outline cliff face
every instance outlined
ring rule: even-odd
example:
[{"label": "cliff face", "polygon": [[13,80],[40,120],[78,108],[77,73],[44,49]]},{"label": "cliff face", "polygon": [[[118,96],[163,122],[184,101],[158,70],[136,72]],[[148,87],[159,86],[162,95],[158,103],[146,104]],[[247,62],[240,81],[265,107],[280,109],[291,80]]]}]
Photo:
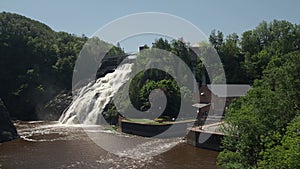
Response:
[{"label": "cliff face", "polygon": [[13,124],[10,119],[9,114],[1,99],[0,100],[0,143],[7,141],[9,141],[13,139],[15,139],[19,137],[16,130],[15,126]]},{"label": "cliff face", "polygon": [[60,117],[64,111],[71,103],[73,99],[71,91],[63,91],[61,92],[51,100],[44,106],[41,108],[37,110],[37,113],[38,119],[53,121],[57,121]]}]

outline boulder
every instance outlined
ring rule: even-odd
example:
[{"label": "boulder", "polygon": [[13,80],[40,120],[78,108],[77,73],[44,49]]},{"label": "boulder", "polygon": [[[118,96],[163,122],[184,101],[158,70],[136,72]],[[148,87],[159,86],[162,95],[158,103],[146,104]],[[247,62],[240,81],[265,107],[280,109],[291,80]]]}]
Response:
[{"label": "boulder", "polygon": [[15,127],[11,121],[9,114],[6,108],[1,99],[0,100],[0,143],[7,141],[13,140],[14,139],[19,138],[19,136]]}]

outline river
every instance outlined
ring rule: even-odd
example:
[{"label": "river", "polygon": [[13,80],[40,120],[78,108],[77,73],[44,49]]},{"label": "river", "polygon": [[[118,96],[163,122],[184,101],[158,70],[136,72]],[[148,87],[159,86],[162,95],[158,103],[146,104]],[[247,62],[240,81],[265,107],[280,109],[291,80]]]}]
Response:
[{"label": "river", "polygon": [[[112,169],[117,168],[149,168],[162,169],[166,168],[179,169],[210,169],[217,168],[216,164],[216,158],[219,152],[197,148],[187,144],[182,141],[167,151],[152,157],[147,157],[139,156],[132,158],[117,155],[108,152],[93,142],[88,136],[82,126],[70,125],[62,125],[57,122],[45,122],[41,121],[31,122],[16,121],[15,125],[21,137],[22,138],[0,144],[0,169],[13,168],[20,168],[24,169],[29,168],[41,168],[45,169],[50,168],[99,168],[103,169],[110,168]],[[157,150],[162,149],[163,144],[157,143],[152,145]],[[135,136],[127,135],[125,136],[129,138],[134,138],[134,140],[142,140],[143,138]],[[115,134],[108,131],[103,133],[107,135],[113,135]],[[95,129],[91,127],[90,130]]]}]

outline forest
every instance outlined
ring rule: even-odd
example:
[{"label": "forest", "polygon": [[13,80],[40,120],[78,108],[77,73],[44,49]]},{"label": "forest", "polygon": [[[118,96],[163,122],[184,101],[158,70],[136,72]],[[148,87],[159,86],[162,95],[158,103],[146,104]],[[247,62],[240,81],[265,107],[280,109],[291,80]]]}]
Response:
[{"label": "forest", "polygon": [[[61,114],[47,114],[43,113],[49,104],[54,98],[61,93],[66,94],[70,93],[72,86],[72,80],[75,63],[81,50],[88,39],[85,35],[80,36],[74,35],[64,32],[56,32],[46,25],[41,23],[17,14],[3,12],[0,15],[0,65],[0,97],[6,106],[12,118],[20,120],[31,120],[44,119],[57,120]],[[119,48],[113,47],[107,55],[118,55],[123,56],[124,52]],[[106,46],[111,45],[96,38],[91,40],[93,44]],[[104,72],[99,71],[98,74],[101,76]]]},{"label": "forest", "polygon": [[[234,101],[226,112],[225,119],[225,124],[222,129],[226,135],[222,142],[224,150],[219,154],[217,161],[218,165],[228,168],[300,168],[300,108],[300,25],[294,24],[284,20],[274,20],[269,23],[262,21],[255,29],[246,31],[239,35],[235,33],[226,36],[220,31],[213,30],[209,37],[210,44],[200,43],[200,48],[204,49],[213,47],[220,57],[225,71],[227,84],[252,84],[252,89],[243,97]],[[3,12],[0,17],[0,97],[13,119],[24,120],[31,120],[44,119],[39,114],[44,111],[48,104],[62,92],[70,92],[72,87],[72,77],[75,63],[81,50],[89,38],[62,32],[56,32],[46,25],[20,15]],[[131,100],[136,107],[141,110],[147,110],[149,106],[148,96],[151,90],[158,88],[164,88],[173,105],[178,105],[178,93],[179,89],[168,75],[160,75],[156,69],[150,72],[141,72],[136,78],[135,86],[131,86]],[[200,60],[192,61],[193,53],[188,43],[181,40],[174,40],[170,42],[161,38],[156,40],[150,48],[156,48],[166,50],[180,57],[190,68],[196,67],[195,74],[197,80],[201,85],[201,74],[204,66]],[[116,55],[123,56],[127,54],[119,47],[113,47],[107,57]],[[178,107],[171,106],[166,109],[164,116],[172,117]],[[99,39],[94,39],[98,44],[111,45]],[[144,79],[146,73],[150,79]],[[98,74],[104,75],[106,71]]]}]

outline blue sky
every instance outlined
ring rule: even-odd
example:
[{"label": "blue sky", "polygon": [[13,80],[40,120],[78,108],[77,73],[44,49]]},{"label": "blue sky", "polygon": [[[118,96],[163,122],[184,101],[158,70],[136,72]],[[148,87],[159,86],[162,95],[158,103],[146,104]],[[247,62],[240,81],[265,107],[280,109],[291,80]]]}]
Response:
[{"label": "blue sky", "polygon": [[274,19],[283,20],[287,20],[293,23],[299,24],[300,20],[299,8],[300,4],[300,0],[268,0],[216,0],[198,1],[194,0],[186,1],[181,0],[165,1],[152,0],[148,1],[136,0],[113,0],[101,1],[93,0],[89,1],[77,0],[53,0],[49,1],[43,0],[0,0],[0,11],[4,11],[18,13],[42,22],[48,25],[53,29],[57,31],[64,31],[79,35],[83,34],[90,36],[100,28],[106,24],[122,16],[139,12],[162,12],[172,14],[183,18],[189,21],[198,27],[208,36],[213,29],[220,30],[226,35],[235,32],[239,34],[247,30],[255,28],[262,20],[271,21]]}]

